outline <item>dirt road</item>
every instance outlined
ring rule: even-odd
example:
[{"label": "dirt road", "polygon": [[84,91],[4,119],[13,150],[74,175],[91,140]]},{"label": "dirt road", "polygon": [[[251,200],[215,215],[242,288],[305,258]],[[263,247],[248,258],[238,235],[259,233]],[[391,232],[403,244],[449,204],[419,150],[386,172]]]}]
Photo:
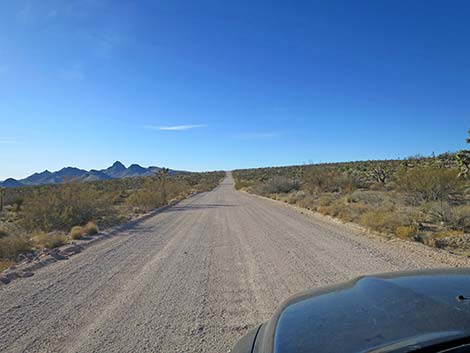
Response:
[{"label": "dirt road", "polygon": [[211,192],[197,195],[164,212],[144,220],[136,225],[68,260],[56,263],[40,270],[32,277],[18,280],[0,289],[0,352],[228,352],[237,338],[250,328],[268,318],[280,302],[292,294],[311,287],[349,279],[359,275],[412,268],[444,266],[445,257],[430,250],[404,246],[369,238],[356,232],[350,227],[299,212],[292,208],[234,190],[232,180],[229,176],[221,185]]}]

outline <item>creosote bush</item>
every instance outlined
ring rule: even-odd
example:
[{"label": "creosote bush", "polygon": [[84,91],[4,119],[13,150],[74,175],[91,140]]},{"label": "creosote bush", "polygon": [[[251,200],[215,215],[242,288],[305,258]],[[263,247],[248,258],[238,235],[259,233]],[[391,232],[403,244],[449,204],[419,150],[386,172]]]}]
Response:
[{"label": "creosote bush", "polygon": [[54,185],[34,191],[25,202],[21,215],[23,224],[26,229],[30,231],[42,231],[49,232],[55,230],[60,230],[65,231],[78,224],[83,224],[94,219],[98,219],[105,215],[113,212],[109,204],[101,191],[85,183],[77,183],[73,182],[60,185]]},{"label": "creosote bush", "polygon": [[440,201],[448,199],[451,194],[460,191],[459,185],[458,172],[456,169],[449,169],[434,167],[417,167],[410,170],[402,170],[398,176],[398,180],[397,182],[402,191],[409,193],[424,201]]},{"label": "creosote bush", "polygon": [[293,191],[299,190],[299,181],[291,179],[281,176],[275,176],[261,185],[261,191],[263,194],[282,193],[287,193]]},{"label": "creosote bush", "polygon": [[17,256],[23,253],[29,252],[31,250],[32,246],[30,239],[26,235],[18,234],[13,234],[0,238],[0,259],[4,259],[13,261],[16,260]]}]

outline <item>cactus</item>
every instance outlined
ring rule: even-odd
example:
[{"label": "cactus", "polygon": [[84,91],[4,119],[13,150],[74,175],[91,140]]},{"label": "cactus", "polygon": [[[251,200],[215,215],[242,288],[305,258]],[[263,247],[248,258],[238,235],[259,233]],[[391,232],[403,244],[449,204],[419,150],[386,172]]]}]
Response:
[{"label": "cactus", "polygon": [[[470,176],[470,150],[460,150],[456,155],[456,160],[460,170],[459,177],[466,178]],[[469,138],[466,139],[466,143],[470,145],[470,137]],[[468,131],[469,137],[470,135],[470,130],[468,130]]]},{"label": "cactus", "polygon": [[390,167],[384,164],[380,163],[371,168],[368,173],[371,178],[377,182],[379,182],[383,184],[387,181],[391,173],[391,171]]}]

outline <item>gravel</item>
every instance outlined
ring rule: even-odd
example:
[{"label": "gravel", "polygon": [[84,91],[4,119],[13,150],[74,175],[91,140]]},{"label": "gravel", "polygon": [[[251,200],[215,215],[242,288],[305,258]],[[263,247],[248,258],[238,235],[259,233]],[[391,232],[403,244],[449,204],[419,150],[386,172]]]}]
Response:
[{"label": "gravel", "polygon": [[230,173],[226,180],[213,191],[194,196],[160,213],[142,220],[65,261],[58,261],[38,270],[32,277],[22,278],[0,287],[0,352],[228,352],[238,338],[251,328],[270,317],[280,302],[296,292],[322,285],[350,279],[360,275],[407,269],[469,265],[468,259],[417,244],[396,240],[388,240],[363,232],[360,228],[343,224],[273,201],[235,191]]}]

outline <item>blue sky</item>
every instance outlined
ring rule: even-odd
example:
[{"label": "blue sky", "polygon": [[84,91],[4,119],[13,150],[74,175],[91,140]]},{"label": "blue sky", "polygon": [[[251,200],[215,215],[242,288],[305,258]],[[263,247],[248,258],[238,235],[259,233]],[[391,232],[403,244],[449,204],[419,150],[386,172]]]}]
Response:
[{"label": "blue sky", "polygon": [[103,168],[116,161],[191,170],[206,170],[350,160],[392,158],[462,149],[470,121],[470,1],[380,1],[205,1],[7,0],[0,3],[0,180],[11,176],[19,178],[44,169],[54,170],[70,165],[86,168]]}]

